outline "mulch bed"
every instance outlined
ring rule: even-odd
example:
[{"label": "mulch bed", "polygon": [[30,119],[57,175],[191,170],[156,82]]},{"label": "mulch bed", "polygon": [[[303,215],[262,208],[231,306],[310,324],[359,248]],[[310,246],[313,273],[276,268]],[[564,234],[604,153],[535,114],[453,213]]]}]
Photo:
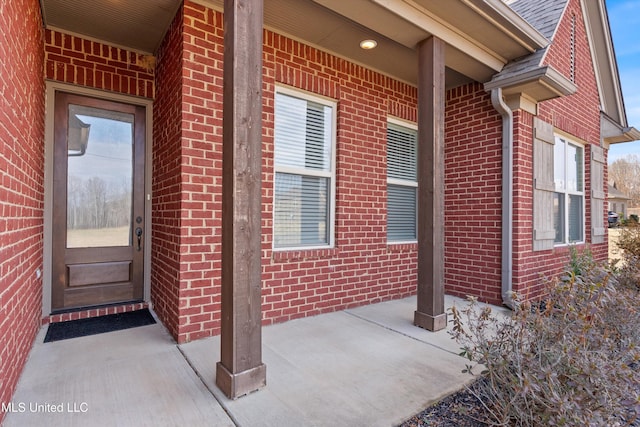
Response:
[{"label": "mulch bed", "polygon": [[[403,423],[398,427],[420,427],[424,426],[451,427],[486,427],[490,425],[481,421],[486,417],[485,410],[480,402],[467,388],[449,396],[421,412]],[[475,384],[470,387],[473,388]]]},{"label": "mulch bed", "polygon": [[[470,390],[466,388],[451,395],[436,403],[403,423],[399,427],[488,427],[492,424],[482,422],[487,416],[485,409],[478,399]],[[630,416],[631,422],[629,423],[621,419],[621,425],[626,425],[632,427],[640,427],[640,417],[636,419]],[[475,389],[477,382],[470,386],[471,389]]]}]

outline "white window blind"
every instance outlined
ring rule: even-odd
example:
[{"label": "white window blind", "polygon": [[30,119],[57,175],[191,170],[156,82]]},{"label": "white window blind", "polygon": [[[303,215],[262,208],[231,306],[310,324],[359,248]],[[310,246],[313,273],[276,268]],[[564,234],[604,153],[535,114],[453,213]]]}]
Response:
[{"label": "white window blind", "polygon": [[389,242],[417,241],[417,129],[395,123],[389,122],[387,132],[387,238]]},{"label": "white window blind", "polygon": [[307,247],[312,246],[329,246],[332,242],[334,160],[334,105],[301,94],[278,91],[275,96],[275,124],[274,135],[275,139],[274,234],[273,240],[275,248]]}]

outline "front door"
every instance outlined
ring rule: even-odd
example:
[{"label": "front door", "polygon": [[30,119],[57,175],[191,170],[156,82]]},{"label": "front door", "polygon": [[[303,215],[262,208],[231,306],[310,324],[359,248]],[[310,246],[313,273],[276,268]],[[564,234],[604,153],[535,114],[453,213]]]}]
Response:
[{"label": "front door", "polygon": [[144,217],[145,107],[61,92],[55,94],[54,129],[54,151],[52,287],[52,307],[53,311],[115,303],[143,300],[143,247],[145,228]]}]

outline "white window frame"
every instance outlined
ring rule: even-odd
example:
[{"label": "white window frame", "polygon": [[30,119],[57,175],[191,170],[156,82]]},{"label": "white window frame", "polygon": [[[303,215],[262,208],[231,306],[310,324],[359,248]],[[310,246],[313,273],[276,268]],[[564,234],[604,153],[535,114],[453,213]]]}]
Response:
[{"label": "white window frame", "polygon": [[[274,106],[274,160],[272,216],[273,220],[272,229],[272,250],[279,252],[301,250],[326,249],[334,247],[335,241],[336,172],[337,130],[337,102],[333,99],[301,90],[280,85],[276,85],[273,98]],[[331,137],[331,154],[329,160],[331,164],[329,170],[325,171],[288,166],[280,166],[276,163],[275,154],[277,141],[275,139],[275,106],[277,93],[317,103],[332,108]],[[283,173],[295,175],[304,176],[328,178],[329,182],[327,195],[328,199],[327,225],[328,229],[327,244],[315,245],[281,246],[275,247],[275,238],[276,206],[275,202],[276,192],[276,174]]]},{"label": "white window frame", "polygon": [[[574,139],[561,134],[555,133],[554,136],[556,145],[561,144],[565,145],[564,168],[565,174],[568,169],[569,163],[566,147],[571,145],[582,150],[582,158],[581,173],[579,177],[582,183],[582,191],[576,191],[569,190],[565,181],[565,191],[554,190],[554,194],[560,194],[564,195],[564,234],[562,242],[554,241],[554,246],[557,247],[585,243],[586,239],[586,199],[585,164],[585,152],[586,148],[584,144],[578,142]],[[582,239],[578,241],[569,241],[569,211],[568,206],[569,196],[582,196],[581,227],[581,231]],[[556,160],[554,150],[554,169]]]},{"label": "white window frame", "polygon": [[[388,230],[387,231],[387,245],[409,244],[417,243],[418,221],[418,196],[417,192],[418,186],[418,176],[415,181],[394,178],[390,178],[388,173],[389,169],[387,163],[387,186],[392,185],[415,188],[416,194],[416,215],[415,222],[416,238],[411,240],[390,240]],[[419,130],[416,123],[393,117],[388,117],[387,122],[387,131],[389,124],[409,129],[415,131]],[[388,205],[388,190],[387,192],[387,207]],[[387,226],[388,224],[388,210],[387,212]],[[388,137],[386,143],[388,149]],[[416,156],[416,162],[418,160]]]}]

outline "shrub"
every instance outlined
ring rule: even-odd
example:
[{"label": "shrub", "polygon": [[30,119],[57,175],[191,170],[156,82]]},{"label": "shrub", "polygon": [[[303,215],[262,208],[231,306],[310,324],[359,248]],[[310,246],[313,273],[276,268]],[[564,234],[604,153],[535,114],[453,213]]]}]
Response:
[{"label": "shrub", "polygon": [[483,366],[484,379],[475,393],[485,407],[488,419],[484,421],[494,425],[538,426],[545,425],[558,426],[631,425],[640,414],[640,352],[638,346],[640,336],[637,289],[618,288],[616,279],[608,266],[601,266],[594,262],[588,252],[579,255],[574,251],[566,272],[557,279],[548,282],[547,299],[542,303],[535,304],[523,303],[509,316],[498,317],[488,308],[480,308],[474,300],[463,310],[452,307],[453,336],[462,346],[462,354],[471,362],[465,371],[472,372],[479,365]]},{"label": "shrub", "polygon": [[620,236],[617,245],[626,253],[631,254],[635,256],[640,256],[640,225],[636,222],[628,222],[626,227],[620,231]]},{"label": "shrub", "polygon": [[640,291],[640,225],[636,222],[630,222],[625,228],[620,230],[620,235],[617,244],[622,251],[622,256],[619,262],[615,262],[616,271],[616,275],[621,286],[633,288]]}]

